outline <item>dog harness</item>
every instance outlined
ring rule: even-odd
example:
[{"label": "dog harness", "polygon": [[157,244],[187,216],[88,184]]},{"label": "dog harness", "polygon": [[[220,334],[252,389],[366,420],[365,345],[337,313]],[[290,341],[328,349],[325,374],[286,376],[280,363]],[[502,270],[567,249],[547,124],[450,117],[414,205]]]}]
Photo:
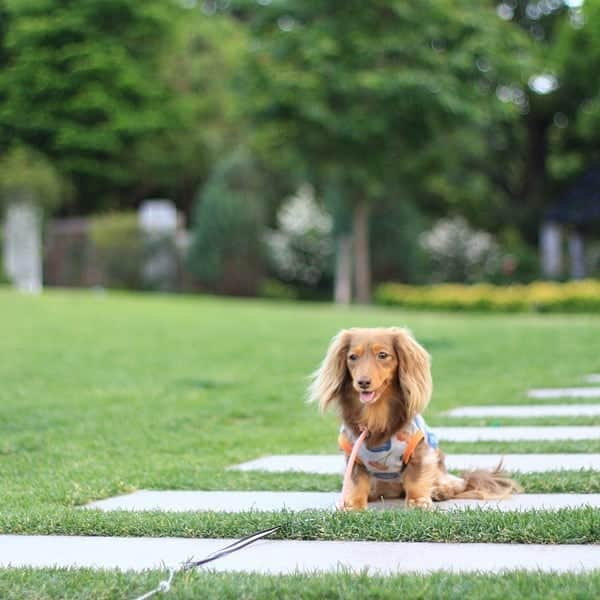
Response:
[{"label": "dog harness", "polygon": [[[376,447],[370,447],[366,444],[362,444],[358,452],[356,460],[366,468],[370,474],[379,479],[391,480],[399,478],[418,444],[423,440],[432,448],[438,448],[438,442],[434,433],[429,429],[421,415],[416,415],[408,428],[398,432],[383,444]],[[338,441],[340,447],[347,457],[351,454],[354,444],[358,438],[352,431],[343,424],[340,430]]]}]

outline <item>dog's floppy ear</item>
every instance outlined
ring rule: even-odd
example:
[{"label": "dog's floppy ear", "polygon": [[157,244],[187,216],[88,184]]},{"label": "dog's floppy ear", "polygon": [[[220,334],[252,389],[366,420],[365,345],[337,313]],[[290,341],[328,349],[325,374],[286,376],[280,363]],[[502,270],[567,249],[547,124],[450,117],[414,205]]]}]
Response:
[{"label": "dog's floppy ear", "polygon": [[430,365],[430,356],[422,346],[416,342],[409,330],[398,328],[392,328],[394,343],[399,363],[398,368],[399,383],[403,392],[407,408],[407,413],[410,419],[415,415],[423,412],[429,402],[432,392],[432,383]]},{"label": "dog's floppy ear", "polygon": [[350,332],[347,330],[341,330],[332,340],[322,363],[318,370],[313,373],[312,377],[312,381],[308,391],[308,402],[318,401],[322,413],[330,403],[338,399],[348,375],[346,361],[350,340]]}]

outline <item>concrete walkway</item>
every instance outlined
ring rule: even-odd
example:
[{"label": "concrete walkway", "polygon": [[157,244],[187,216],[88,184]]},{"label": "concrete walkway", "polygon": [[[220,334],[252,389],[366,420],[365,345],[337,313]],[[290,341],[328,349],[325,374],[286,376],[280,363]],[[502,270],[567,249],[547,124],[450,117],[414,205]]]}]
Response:
[{"label": "concrete walkway", "polygon": [[559,388],[533,389],[528,391],[528,397],[541,399],[560,398],[565,398],[569,397],[574,398],[600,398],[600,387],[575,387],[571,388]]},{"label": "concrete walkway", "polygon": [[[233,513],[251,511],[269,511],[334,510],[336,501],[339,496],[339,492],[286,492],[252,491],[161,491],[141,490],[137,492],[90,503],[84,508],[108,511],[124,510],[129,511],[166,511],[171,512],[216,511]],[[460,510],[475,508],[506,511],[551,510],[589,506],[600,508],[600,494],[519,494],[509,499],[500,501],[462,500],[453,500],[436,503],[434,507],[444,510]],[[385,500],[371,503],[369,507],[378,510],[393,510],[404,509],[404,500]]]},{"label": "concrete walkway", "polygon": [[586,416],[600,416],[600,404],[572,404],[560,405],[521,405],[483,406],[461,407],[449,410],[443,414],[454,417],[522,417],[526,418],[537,417],[563,417]]},{"label": "concrete walkway", "polygon": [[441,443],[446,442],[504,441],[580,440],[589,439],[596,440],[600,439],[600,426],[514,426],[500,426],[496,427],[431,427],[437,435]]},{"label": "concrete walkway", "polygon": [[[346,570],[386,574],[411,572],[424,573],[438,571],[498,573],[507,570],[531,570],[549,572],[582,572],[600,568],[600,545],[571,545],[469,544],[319,541],[294,541],[262,540],[247,548],[211,563],[209,570],[224,572],[244,572],[274,574],[333,572]],[[140,538],[57,536],[8,536],[0,536],[0,568],[13,567],[58,567],[131,570],[164,569],[164,565],[176,565],[190,558],[201,558],[234,541],[223,539]]]},{"label": "concrete walkway", "polygon": [[[512,472],[543,472],[561,470],[575,470],[588,469],[600,471],[600,454],[458,454],[445,456],[447,469],[459,471],[478,468],[493,468],[502,460],[504,470]],[[263,471],[276,473],[287,472],[298,472],[318,474],[342,474],[345,466],[345,459],[342,453],[330,455],[276,455],[266,456],[231,467],[230,470],[251,471]]]}]

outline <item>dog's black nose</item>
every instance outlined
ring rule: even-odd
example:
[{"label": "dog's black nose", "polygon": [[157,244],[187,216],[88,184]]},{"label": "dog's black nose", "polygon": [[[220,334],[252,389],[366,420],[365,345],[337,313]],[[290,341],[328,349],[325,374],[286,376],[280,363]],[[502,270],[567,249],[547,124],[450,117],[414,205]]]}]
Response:
[{"label": "dog's black nose", "polygon": [[369,388],[371,384],[371,380],[370,379],[365,377],[360,377],[357,382],[360,388],[365,389],[365,390]]}]

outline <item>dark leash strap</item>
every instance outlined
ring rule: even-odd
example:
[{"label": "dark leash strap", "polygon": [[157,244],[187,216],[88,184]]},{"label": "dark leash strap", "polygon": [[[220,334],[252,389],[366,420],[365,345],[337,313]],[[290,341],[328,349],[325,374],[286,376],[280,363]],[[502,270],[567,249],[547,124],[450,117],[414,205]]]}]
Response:
[{"label": "dark leash strap", "polygon": [[194,568],[199,567],[240,550],[278,531],[281,527],[277,526],[248,535],[210,554],[204,558],[199,560],[190,559],[182,563],[176,567],[169,568],[169,574],[168,578],[160,582],[156,588],[143,595],[136,598],[136,600],[146,600],[159,593],[165,593],[170,590],[172,581],[176,573],[182,572]]}]

